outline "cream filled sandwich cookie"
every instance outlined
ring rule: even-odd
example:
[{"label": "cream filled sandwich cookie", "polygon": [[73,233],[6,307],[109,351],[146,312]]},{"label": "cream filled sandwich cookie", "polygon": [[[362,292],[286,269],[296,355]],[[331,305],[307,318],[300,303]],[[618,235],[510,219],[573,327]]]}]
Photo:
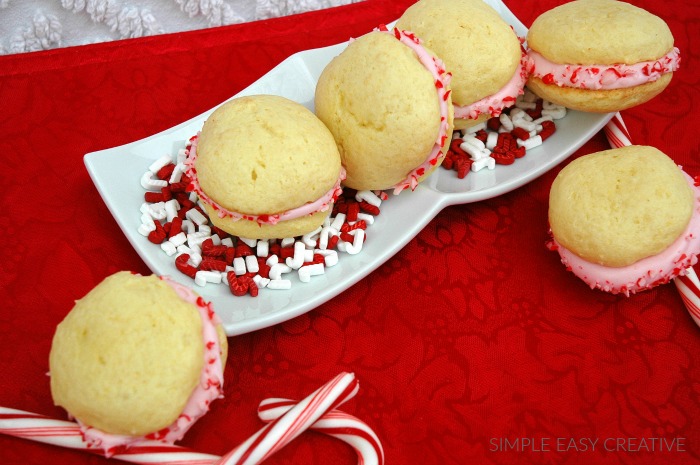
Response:
[{"label": "cream filled sandwich cookie", "polygon": [[127,447],[145,440],[157,440],[170,443],[180,440],[193,424],[208,411],[211,403],[222,395],[224,367],[228,348],[225,334],[220,321],[209,304],[189,289],[167,278],[119,272],[105,279],[80,300],[57,327],[52,343],[49,360],[51,393],[55,404],[62,407],[80,424],[86,442],[110,455],[120,447]]},{"label": "cream filled sandwich cookie", "polygon": [[414,35],[397,29],[389,30],[385,27],[380,28],[351,41],[347,47],[324,68],[317,84],[315,95],[315,112],[330,130],[336,141],[347,175],[344,185],[359,190],[378,190],[393,189],[395,193],[414,188],[443,161],[448,148],[453,128],[453,114],[449,74],[440,59],[424,47],[420,39]]},{"label": "cream filled sandwich cookie", "polygon": [[452,75],[452,83],[455,124],[456,129],[462,129],[493,116],[499,116],[503,109],[514,105],[517,97],[521,94],[531,68],[530,61],[513,29],[498,14],[495,10],[481,0],[420,0],[406,10],[397,23],[397,27],[412,32],[422,39],[427,47],[443,60],[447,69]]},{"label": "cream filled sandwich cookie", "polygon": [[674,45],[674,39],[668,26],[661,18],[628,3],[614,0],[579,0],[570,2],[543,13],[533,23],[528,33],[527,42],[535,68],[526,85],[535,93],[545,99],[573,109],[590,112],[615,112],[646,102],[663,91],[667,87],[680,64],[679,50]]},{"label": "cream filled sandwich cookie", "polygon": [[685,269],[697,262],[697,255],[700,251],[700,187],[667,156],[655,148],[646,146],[628,146],[587,155],[573,161],[558,174],[552,185],[549,200],[549,220],[552,237],[550,248],[558,252],[564,265],[590,286],[607,292],[629,294],[655,287],[685,273]]},{"label": "cream filled sandwich cookie", "polygon": [[333,135],[313,113],[302,105],[283,97],[271,95],[255,95],[236,98],[217,108],[205,122],[199,135],[193,139],[186,162],[187,174],[191,181],[190,189],[197,193],[213,225],[235,236],[253,239],[275,239],[300,236],[319,227],[331,211],[332,205],[341,193],[341,182],[346,176]]}]

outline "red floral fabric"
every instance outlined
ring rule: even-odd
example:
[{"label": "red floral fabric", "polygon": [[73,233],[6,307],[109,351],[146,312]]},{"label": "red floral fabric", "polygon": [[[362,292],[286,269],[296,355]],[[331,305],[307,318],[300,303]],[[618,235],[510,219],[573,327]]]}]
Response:
[{"label": "red floral fabric", "polygon": [[[691,321],[673,284],[627,298],[591,290],[564,269],[555,253],[546,251],[548,190],[561,165],[526,186],[492,200],[446,208],[395,256],[347,291],[310,312],[283,324],[231,338],[224,397],[188,434],[182,445],[203,452],[223,454],[261,427],[255,411],[260,400],[271,396],[302,398],[341,371],[354,371],[362,384],[359,394],[343,408],[367,422],[381,438],[388,464],[625,463],[700,463],[700,329]],[[341,42],[397,18],[412,1],[368,0],[358,4],[291,17],[201,31],[0,57],[0,152],[2,156],[0,298],[0,405],[65,419],[65,412],[52,405],[47,374],[49,349],[55,326],[84,294],[106,276],[120,270],[149,273],[116,224],[90,180],[81,159],[85,153],[134,141],[182,122],[231,97],[295,51]],[[700,174],[697,109],[700,104],[697,25],[700,11],[693,0],[661,2],[638,0],[634,3],[666,19],[684,59],[666,92],[650,102],[622,113],[635,143],[658,146],[693,175]],[[355,453],[345,443],[313,433],[307,433],[267,461],[271,464],[355,464]],[[0,435],[0,464],[103,464],[107,459]],[[507,5],[526,25],[562,0],[507,1]],[[652,451],[634,450],[640,438],[656,438],[682,447]],[[574,157],[609,147],[600,133],[575,153]],[[605,439],[621,441],[606,449]]]}]

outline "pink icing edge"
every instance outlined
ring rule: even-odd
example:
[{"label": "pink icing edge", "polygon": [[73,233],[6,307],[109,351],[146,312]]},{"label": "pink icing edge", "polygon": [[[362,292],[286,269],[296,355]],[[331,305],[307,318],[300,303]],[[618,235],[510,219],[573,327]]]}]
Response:
[{"label": "pink icing edge", "polygon": [[471,104],[462,106],[454,104],[454,112],[455,118],[468,119],[476,119],[483,114],[488,114],[493,117],[499,116],[505,108],[514,105],[518,96],[523,94],[525,84],[533,68],[533,63],[529,55],[523,50],[519,64],[510,80],[497,92],[478,101]]},{"label": "pink icing edge", "polygon": [[345,168],[341,166],[338,179],[332,188],[317,200],[305,204],[301,206],[281,213],[261,215],[246,214],[233,211],[226,208],[215,201],[204,192],[199,183],[195,165],[197,157],[197,149],[199,134],[190,139],[191,144],[188,150],[188,156],[185,162],[186,168],[185,174],[190,178],[189,190],[193,190],[198,196],[201,201],[212,207],[220,218],[230,218],[235,221],[243,219],[256,222],[260,224],[265,224],[274,225],[281,221],[286,221],[291,220],[319,212],[327,211],[342,193],[341,182],[346,178],[346,173]]},{"label": "pink icing edge", "polygon": [[593,90],[607,90],[633,87],[658,80],[663,74],[676,71],[680,65],[680,53],[678,48],[674,48],[658,60],[646,61],[634,64],[592,65],[560,64],[552,62],[533,50],[528,52],[534,63],[533,75],[539,78],[546,84],[552,84],[562,87],[569,87]]},{"label": "pink icing edge", "polygon": [[659,254],[640,260],[631,265],[623,267],[610,267],[590,262],[583,259],[564,247],[553,238],[548,246],[559,253],[561,261],[571,272],[582,280],[593,289],[597,289],[614,294],[622,293],[628,296],[634,293],[652,288],[658,285],[667,283],[675,277],[685,275],[687,268],[697,263],[697,256],[700,250],[700,190],[691,177],[684,173],[687,180],[694,194],[694,206],[691,218],[685,230],[672,244]]},{"label": "pink icing edge", "polygon": [[409,172],[404,179],[392,187],[395,196],[407,189],[415,190],[421,177],[430,169],[437,165],[442,151],[447,141],[447,134],[449,127],[449,110],[447,101],[451,92],[448,88],[452,74],[447,72],[443,63],[440,59],[429,54],[421,44],[420,39],[410,32],[397,29],[389,30],[384,24],[374,30],[392,35],[405,45],[412,49],[423,66],[432,74],[437,92],[441,118],[437,140],[424,162]]},{"label": "pink icing edge", "polygon": [[204,346],[204,363],[199,382],[190,396],[182,412],[175,422],[162,430],[143,436],[131,436],[111,434],[86,425],[76,419],[81,428],[84,439],[89,446],[103,449],[107,458],[117,452],[119,448],[132,446],[139,443],[153,440],[170,444],[182,439],[185,434],[196,421],[208,412],[210,403],[214,400],[223,396],[223,368],[221,359],[219,338],[216,328],[222,322],[213,310],[211,303],[207,302],[187,287],[182,285],[167,277],[163,276],[159,278],[172,287],[181,299],[194,305],[197,309],[201,317]]}]

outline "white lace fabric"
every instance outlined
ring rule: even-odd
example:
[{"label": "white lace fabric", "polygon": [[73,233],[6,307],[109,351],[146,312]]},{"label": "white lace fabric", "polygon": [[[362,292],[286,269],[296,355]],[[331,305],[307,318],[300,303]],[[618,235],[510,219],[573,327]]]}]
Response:
[{"label": "white lace fabric", "polygon": [[133,0],[0,0],[0,55],[30,52],[62,47],[213,27],[278,17],[353,3],[360,0]]}]

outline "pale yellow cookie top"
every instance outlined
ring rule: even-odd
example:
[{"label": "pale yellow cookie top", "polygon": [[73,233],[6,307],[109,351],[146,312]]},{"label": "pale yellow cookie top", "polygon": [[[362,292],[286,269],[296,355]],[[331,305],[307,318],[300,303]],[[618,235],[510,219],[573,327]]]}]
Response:
[{"label": "pale yellow cookie top", "polygon": [[337,182],[341,167],[340,157],[332,135],[320,120],[304,106],[283,97],[268,95],[256,95],[233,99],[217,109],[205,122],[199,138],[196,168],[201,187],[206,194],[225,208],[238,213],[256,215],[281,213],[317,200],[329,191]]},{"label": "pale yellow cookie top", "polygon": [[[410,171],[425,161],[436,142],[440,127],[440,110],[438,96],[433,76],[421,63],[412,50],[390,34],[383,32],[371,32],[351,42],[343,52],[329,63],[323,71],[316,86],[315,103],[316,114],[329,128],[336,139],[347,174],[346,185],[358,189],[386,189],[403,180]],[[448,104],[450,129],[452,121],[452,105]]]},{"label": "pale yellow cookie top", "polygon": [[444,61],[447,69],[452,75],[453,102],[457,105],[468,105],[497,92],[513,77],[521,58],[521,49],[519,40],[509,25],[488,5],[481,0],[420,0],[406,10],[397,23],[397,28],[415,33],[438,57]]},{"label": "pale yellow cookie top", "polygon": [[[58,326],[52,344],[49,361],[51,390],[55,404],[64,408],[83,423],[109,433],[138,436],[157,431],[172,424],[182,411],[200,378],[204,356],[201,318],[195,306],[182,300],[169,285],[155,276],[144,277],[126,272],[119,272],[107,278],[76,303],[74,307]],[[226,351],[226,340],[224,336],[221,350]]]},{"label": "pale yellow cookie top", "polygon": [[683,173],[670,158],[654,147],[642,146],[631,146],[599,152],[581,157],[573,161],[558,174],[551,188],[549,202],[549,221],[553,236],[562,245],[585,260],[607,266],[616,267],[629,265],[643,258],[658,254],[672,244],[682,233],[689,223],[694,203],[693,194]]},{"label": "pale yellow cookie top", "polygon": [[576,0],[552,9],[539,16],[530,27],[527,39],[528,46],[553,62],[564,64],[601,65],[618,63],[631,64],[658,59],[670,51],[675,43],[668,25],[660,18],[642,9],[627,3],[614,0]]}]

